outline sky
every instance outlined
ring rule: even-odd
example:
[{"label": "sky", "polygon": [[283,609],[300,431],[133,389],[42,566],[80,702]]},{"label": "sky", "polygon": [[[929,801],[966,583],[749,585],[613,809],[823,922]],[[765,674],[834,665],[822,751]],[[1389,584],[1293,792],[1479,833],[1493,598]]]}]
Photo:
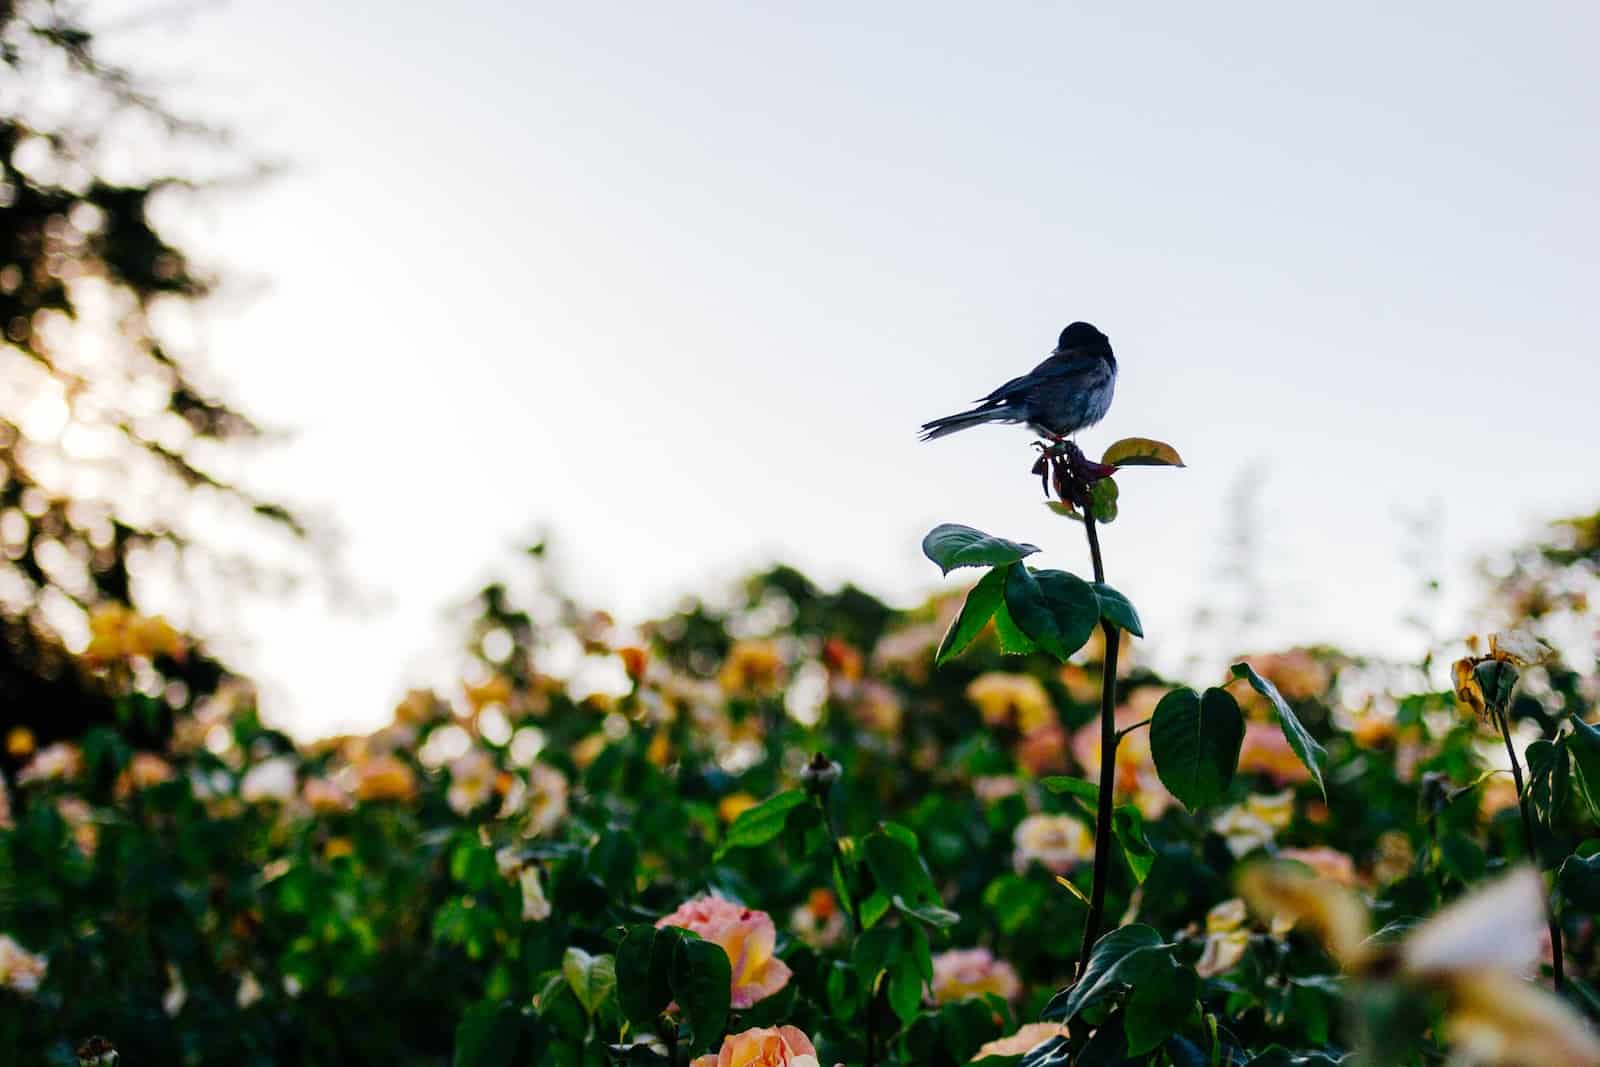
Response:
[{"label": "sky", "polygon": [[[1597,503],[1600,212],[1600,103],[1592,73],[1600,10],[1588,3],[1280,5],[898,4],[356,4],[237,0],[121,35],[116,54],[161,75],[168,99],[228,119],[248,146],[290,164],[274,182],[196,206],[170,221],[239,283],[202,320],[207,366],[237,401],[293,437],[250,461],[250,476],[337,521],[347,570],[370,595],[250,600],[215,640],[262,683],[265,714],[303,736],[379,725],[408,685],[446,680],[460,635],[446,615],[542,530],[572,591],[631,620],[779,558],[908,604],[943,584],[917,547],[930,525],[954,520],[1041,545],[1045,564],[1087,570],[1080,530],[1043,508],[1025,430],[991,426],[921,445],[914,431],[1036,364],[1067,322],[1084,318],[1109,333],[1122,369],[1111,415],[1080,439],[1092,454],[1120,436],[1154,436],[1177,445],[1190,466],[1122,475],[1122,515],[1104,536],[1109,580],[1137,603],[1158,660],[1323,639],[1366,652],[1412,655],[1419,639],[1404,625],[1422,570],[1445,578],[1441,632],[1472,630],[1471,561]],[[1248,484],[1267,617],[1253,633],[1194,627],[1193,612],[1219,594],[1240,487]]]}]

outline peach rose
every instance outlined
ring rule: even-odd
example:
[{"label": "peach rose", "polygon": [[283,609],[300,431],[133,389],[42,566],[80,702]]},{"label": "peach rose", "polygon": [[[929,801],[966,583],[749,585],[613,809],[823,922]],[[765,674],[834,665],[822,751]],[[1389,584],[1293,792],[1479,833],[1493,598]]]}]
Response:
[{"label": "peach rose", "polygon": [[1093,834],[1087,826],[1071,816],[1052,814],[1033,814],[1022,820],[1014,831],[1014,864],[1019,874],[1026,872],[1030,863],[1035,861],[1056,874],[1065,874],[1078,864],[1094,858]]},{"label": "peach rose", "polygon": [[1036,1023],[1024,1024],[1019,1030],[1012,1034],[984,1044],[971,1059],[980,1060],[989,1057],[1007,1057],[1024,1055],[1036,1047],[1056,1037],[1065,1037],[1068,1031],[1065,1025],[1058,1023]]},{"label": "peach rose", "polygon": [[792,973],[788,966],[774,956],[777,928],[768,913],[747,908],[721,897],[705,896],[689,900],[656,923],[657,927],[673,926],[689,930],[722,948],[730,960],[732,975],[732,1008],[745,1009],[782,989],[788,982]]},{"label": "peach rose", "polygon": [[1310,774],[1295,754],[1279,726],[1274,723],[1252,720],[1247,723],[1238,764],[1239,772],[1264,774],[1274,780],[1279,787],[1310,781]]},{"label": "peach rose", "polygon": [[973,680],[966,689],[966,696],[979,710],[983,721],[990,726],[1012,726],[1024,735],[1056,720],[1056,712],[1043,685],[1033,676],[1002,672],[989,672]]},{"label": "peach rose", "polygon": [[754,1028],[726,1037],[717,1055],[706,1054],[691,1061],[691,1067],[819,1067],[816,1049],[806,1035],[795,1026],[786,1025],[774,1028]]},{"label": "peach rose", "polygon": [[1279,859],[1296,861],[1309,867],[1325,880],[1349,887],[1357,886],[1357,876],[1352,858],[1343,852],[1324,846],[1317,847],[1281,849],[1278,854]]},{"label": "peach rose", "polygon": [[932,958],[931,1001],[937,1005],[992,993],[1014,1002],[1022,993],[1021,982],[1014,968],[1007,962],[996,959],[987,948],[945,951]]},{"label": "peach rose", "polygon": [[355,795],[362,801],[391,800],[408,801],[415,797],[417,789],[416,776],[409,765],[392,755],[380,755],[363,761],[356,769]]}]

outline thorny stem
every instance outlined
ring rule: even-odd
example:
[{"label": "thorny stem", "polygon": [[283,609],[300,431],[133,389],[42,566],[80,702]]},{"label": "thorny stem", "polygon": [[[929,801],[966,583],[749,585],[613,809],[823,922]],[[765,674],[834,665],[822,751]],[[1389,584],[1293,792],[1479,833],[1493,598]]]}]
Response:
[{"label": "thorny stem", "polygon": [[[1112,623],[1102,619],[1101,626],[1104,643],[1101,702],[1100,775],[1096,819],[1095,850],[1089,911],[1086,917],[1080,954],[1077,965],[1077,976],[1081,979],[1103,922],[1105,901],[1110,870],[1116,751],[1120,737],[1115,725],[1115,694],[1119,633]],[[1104,583],[1105,577],[1095,518],[1086,510],[1084,517],[1095,583]]]},{"label": "thorny stem", "polygon": [[[1508,719],[1504,708],[1495,705],[1492,710],[1506,748],[1517,793],[1527,852],[1536,866],[1542,867],[1536,846],[1535,825],[1529,799],[1524,789],[1524,779],[1509,732]],[[1554,989],[1559,992],[1564,984],[1563,948],[1559,921],[1552,910],[1548,918],[1548,925],[1552,948]]]}]

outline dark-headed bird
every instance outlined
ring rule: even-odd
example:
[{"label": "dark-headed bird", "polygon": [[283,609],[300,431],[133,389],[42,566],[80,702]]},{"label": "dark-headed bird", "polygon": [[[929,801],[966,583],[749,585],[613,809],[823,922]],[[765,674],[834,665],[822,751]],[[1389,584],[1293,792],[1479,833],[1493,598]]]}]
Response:
[{"label": "dark-headed bird", "polygon": [[930,440],[983,423],[1024,423],[1041,435],[1057,441],[1102,420],[1111,405],[1118,367],[1107,336],[1086,322],[1074,322],[1061,332],[1056,349],[1033,370],[998,387],[969,411],[933,420],[923,425],[921,439]]}]

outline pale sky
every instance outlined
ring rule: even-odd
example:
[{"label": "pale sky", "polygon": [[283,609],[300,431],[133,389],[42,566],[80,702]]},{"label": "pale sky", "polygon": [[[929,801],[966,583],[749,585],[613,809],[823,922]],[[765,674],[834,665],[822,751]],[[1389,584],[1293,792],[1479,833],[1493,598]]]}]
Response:
[{"label": "pale sky", "polygon": [[[266,287],[208,313],[210,364],[249,410],[297,436],[253,466],[254,477],[338,518],[350,571],[389,604],[361,617],[303,599],[241,611],[220,646],[264,683],[267,716],[305,735],[380,723],[409,683],[441,680],[458,634],[442,619],[539,528],[551,532],[568,584],[581,596],[635,619],[778,557],[906,604],[941,584],[917,543],[931,524],[956,520],[1045,546],[1045,564],[1087,570],[1080,530],[1042,507],[1024,430],[987,428],[920,445],[914,430],[1036,364],[1068,321],[1086,318],[1110,334],[1122,367],[1111,416],[1081,439],[1091,453],[1122,435],[1157,436],[1178,446],[1190,468],[1123,475],[1123,516],[1105,535],[1109,579],[1133,599],[1161,656],[1328,639],[1363,651],[1415,652],[1400,622],[1414,595],[1402,515],[1427,511],[1439,521],[1431,558],[1448,580],[1448,630],[1471,628],[1468,562],[1557,516],[1596,507],[1600,108],[1592,65],[1600,12],[1594,4],[1121,5],[320,3],[236,1],[119,43],[119,53],[172,76],[168,97],[229,117],[251,146],[294,161],[286,176],[178,220],[208,256]],[[1195,634],[1187,619],[1215,584],[1230,490],[1246,469],[1260,468],[1261,570],[1271,586],[1265,635]]]}]

